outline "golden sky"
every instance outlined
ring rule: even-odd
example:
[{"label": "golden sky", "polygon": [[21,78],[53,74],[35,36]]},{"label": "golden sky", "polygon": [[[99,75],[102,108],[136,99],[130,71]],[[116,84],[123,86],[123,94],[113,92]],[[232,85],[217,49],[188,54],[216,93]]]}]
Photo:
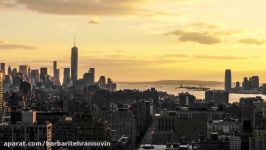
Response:
[{"label": "golden sky", "polygon": [[105,75],[116,81],[146,81],[176,79],[201,80],[213,80],[224,81],[224,70],[228,68],[232,69],[233,81],[241,80],[245,76],[259,75],[262,82],[266,82],[266,29],[265,0],[0,0],[0,21],[1,25],[0,40],[0,61],[17,68],[19,64],[29,65],[33,68],[48,66],[51,74],[52,61],[57,60],[60,69],[70,66],[70,50],[73,45],[73,37],[76,36],[79,53],[79,77],[91,67],[96,67],[96,76]]}]

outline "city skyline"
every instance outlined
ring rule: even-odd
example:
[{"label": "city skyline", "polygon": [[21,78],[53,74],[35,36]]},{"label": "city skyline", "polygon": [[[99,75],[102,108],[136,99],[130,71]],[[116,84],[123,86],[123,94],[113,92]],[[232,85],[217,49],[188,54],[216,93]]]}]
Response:
[{"label": "city skyline", "polygon": [[[52,74],[52,61],[56,60],[61,71],[60,77],[63,77],[62,69],[70,66],[70,49],[72,45],[73,35],[76,35],[79,49],[79,78],[91,67],[97,68],[97,73],[112,77],[116,81],[151,81],[176,79],[224,81],[224,71],[227,67],[233,71],[232,81],[242,81],[243,76],[259,75],[262,83],[266,82],[265,70],[262,66],[266,66],[265,48],[266,40],[264,27],[266,23],[263,15],[265,1],[260,0],[254,1],[248,0],[244,2],[238,0],[234,1],[222,0],[213,1],[199,0],[167,1],[157,0],[132,1],[124,0],[108,3],[104,0],[98,1],[87,1],[83,0],[73,1],[56,1],[44,3],[44,0],[34,2],[22,0],[18,1],[0,0],[0,7],[2,22],[2,31],[0,35],[0,61],[17,68],[21,64],[29,65],[34,69],[47,66]],[[209,10],[205,14],[199,13],[203,10]]]},{"label": "city skyline", "polygon": [[[55,80],[56,80],[63,83],[64,81],[65,74],[64,69],[69,69],[71,70],[71,80],[74,81],[79,80],[82,75],[88,71],[82,72],[80,73],[81,75],[78,74],[79,67],[79,63],[78,48],[76,45],[76,42],[74,37],[74,44],[72,48],[71,49],[71,53],[70,64],[64,68],[59,67],[58,69],[57,64],[58,61],[49,61],[52,62],[52,68],[49,64],[49,66],[42,66],[38,68],[31,68],[31,65],[19,64],[18,66],[20,71],[22,69],[19,67],[23,67],[24,68],[24,72],[27,72],[29,68],[30,70],[32,69],[37,70],[41,72],[42,68],[46,69],[46,74],[51,75],[53,76],[50,76],[55,78]],[[238,82],[244,77],[245,80],[246,76],[247,75],[245,75],[236,79],[232,80],[231,69],[226,69],[225,72],[225,80],[224,80],[225,87],[227,86],[231,86],[237,82]],[[9,63],[9,65],[4,62],[0,64],[5,66],[2,67],[2,65],[0,68],[4,68],[6,69],[5,72],[11,67]],[[212,81],[210,80],[203,80],[191,79],[193,81]],[[130,83],[131,82],[142,82],[140,81],[124,81]],[[152,80],[146,80],[147,82],[151,81],[152,83]],[[156,81],[164,81],[162,80],[153,80]],[[101,76],[99,73],[98,77],[100,78]],[[217,80],[215,81],[219,81],[222,82],[224,81]],[[188,81],[189,79],[183,79]],[[11,66],[15,68],[17,67]],[[90,70],[93,68],[89,68]],[[72,75],[73,73],[74,75],[73,77]],[[178,79],[174,79],[172,80],[176,80]],[[232,88],[230,87],[231,88],[227,88],[228,89]],[[124,83],[121,81],[120,82]],[[61,75],[62,73],[62,77]]]},{"label": "city skyline", "polygon": [[266,67],[266,29],[265,0],[124,0],[0,0],[0,16],[1,20],[0,49],[0,149],[16,149],[59,150],[63,149],[80,150],[214,150],[259,150],[266,149]]}]

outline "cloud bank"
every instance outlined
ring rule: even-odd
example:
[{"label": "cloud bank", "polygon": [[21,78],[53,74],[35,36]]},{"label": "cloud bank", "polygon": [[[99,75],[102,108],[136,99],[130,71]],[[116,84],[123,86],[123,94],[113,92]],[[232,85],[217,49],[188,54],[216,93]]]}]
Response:
[{"label": "cloud bank", "polygon": [[0,49],[3,50],[8,50],[17,49],[21,49],[28,50],[35,49],[35,47],[30,45],[24,44],[15,43],[11,43],[5,40],[1,40],[0,38]]},{"label": "cloud bank", "polygon": [[203,44],[216,44],[221,42],[221,38],[220,40],[218,37],[211,35],[207,33],[193,32],[188,32],[180,30],[176,30],[176,31],[166,33],[166,35],[177,35],[179,40],[179,41],[184,42],[190,41],[191,42],[195,42]]},{"label": "cloud bank", "polygon": [[[119,15],[132,14],[136,12],[139,8],[138,5],[141,1],[142,2],[147,0],[96,0],[14,0],[16,4],[21,5],[30,10],[35,11],[42,13],[61,15]],[[4,0],[6,1],[10,1],[12,0]]]},{"label": "cloud bank", "polygon": [[247,44],[260,45],[266,44],[266,40],[262,39],[250,38],[242,38],[244,39],[240,39],[239,42],[243,44]]}]

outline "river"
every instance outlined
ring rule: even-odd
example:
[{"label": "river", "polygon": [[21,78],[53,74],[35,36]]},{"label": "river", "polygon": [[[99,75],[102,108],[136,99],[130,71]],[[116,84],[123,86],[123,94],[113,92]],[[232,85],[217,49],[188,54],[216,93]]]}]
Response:
[{"label": "river", "polygon": [[[161,91],[169,93],[169,94],[178,95],[178,93],[184,92],[188,92],[193,95],[196,96],[197,99],[204,99],[205,97],[205,91],[198,91],[181,88],[176,88],[179,86],[175,85],[156,85],[148,84],[130,83],[119,83],[117,86],[117,90],[130,89],[146,90],[151,88],[152,87],[156,88],[159,91]],[[261,96],[265,101],[266,99],[266,95],[260,94],[240,94],[230,93],[229,96],[229,102],[231,103],[235,102],[239,102],[239,99],[242,97],[250,97]],[[204,87],[207,87],[211,89],[220,90],[224,89],[223,88],[222,86],[213,86],[211,87],[207,85]],[[196,84],[195,86],[197,86]]]}]

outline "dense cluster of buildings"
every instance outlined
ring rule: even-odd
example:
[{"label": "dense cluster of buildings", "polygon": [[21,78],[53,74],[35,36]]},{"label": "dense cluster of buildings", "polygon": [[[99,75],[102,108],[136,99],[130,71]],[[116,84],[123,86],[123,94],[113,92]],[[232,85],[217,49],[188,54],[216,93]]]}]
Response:
[{"label": "dense cluster of buildings", "polygon": [[[33,71],[29,66],[21,65],[18,70],[9,68],[7,74],[5,71],[5,64],[1,63],[0,83],[0,149],[7,149],[4,142],[23,142],[27,143],[32,142],[97,142],[89,146],[80,146],[67,145],[63,146],[53,145],[37,145],[30,147],[27,145],[13,145],[9,148],[18,150],[23,149],[56,150],[64,149],[83,150],[116,150],[151,149],[174,150],[255,150],[266,149],[266,102],[260,97],[253,97],[241,98],[238,103],[229,103],[229,95],[232,90],[231,70],[226,70],[225,75],[225,90],[206,90],[204,99],[200,100],[195,96],[187,92],[174,95],[159,91],[153,88],[142,91],[138,90],[122,90],[116,91],[116,84],[109,78],[101,77],[96,83],[95,78],[95,69],[91,68],[85,73],[81,79],[78,79],[77,61],[78,49],[75,45],[72,49],[71,68],[64,68],[64,74],[63,85],[60,81],[60,71],[57,66],[57,62],[53,61],[53,76],[48,75],[48,68],[42,68]],[[248,80],[249,85],[254,88],[260,88],[258,79],[255,75]]]},{"label": "dense cluster of buildings", "polygon": [[[38,89],[32,89],[30,95],[15,92],[9,93],[1,93],[6,99],[0,99],[3,104],[1,112],[2,120],[0,126],[0,148],[4,150],[4,142],[7,141],[17,142],[15,141],[34,142],[53,141],[66,142],[70,141],[89,142],[105,142],[110,144],[108,146],[86,147],[64,147],[79,150],[95,149],[99,150],[110,149],[135,149],[142,138],[145,132],[152,122],[153,108],[153,99],[156,100],[158,98],[157,91],[153,89],[143,92],[139,91],[119,91],[115,92],[97,87],[91,86],[82,90],[73,89],[65,91],[42,91]],[[60,146],[47,146],[42,147],[37,146],[32,149],[43,149],[49,150],[54,149],[60,149]],[[24,147],[14,146],[13,149],[31,149],[30,147]],[[106,105],[101,105],[102,101]],[[3,89],[3,84],[0,85]]]},{"label": "dense cluster of buildings", "polygon": [[180,93],[179,96],[167,96],[160,104],[161,108],[159,112],[154,115],[152,141],[149,146],[143,144],[143,147],[153,147],[159,149],[192,149],[207,150],[211,149],[224,150],[257,150],[266,149],[265,144],[266,140],[265,135],[266,115],[265,117],[266,104],[261,97],[255,97],[241,98],[239,103],[234,103],[232,104],[228,103],[228,91],[215,90],[213,91],[206,91],[204,100],[198,100],[192,95],[188,93]]},{"label": "dense cluster of buildings", "polygon": [[78,76],[78,49],[75,45],[71,50],[71,68],[63,68],[63,81],[61,84],[60,72],[57,61],[53,61],[53,73],[51,76],[47,67],[42,67],[38,69],[33,69],[28,65],[19,65],[19,68],[11,68],[9,65],[6,73],[6,68],[5,63],[0,63],[0,71],[2,71],[4,75],[5,90],[14,91],[19,91],[21,86],[25,85],[32,86],[29,88],[41,88],[50,89],[56,87],[62,87],[66,88],[70,87],[74,85],[75,88],[81,88],[89,86],[96,85],[104,89],[112,91],[116,91],[116,84],[109,78],[105,79],[105,75],[100,77],[99,81],[95,81],[95,68],[90,68],[88,72],[83,74],[83,78],[79,79]]},{"label": "dense cluster of buildings", "polygon": [[[187,92],[178,94],[177,96],[158,91],[153,88],[144,91],[134,90],[128,90],[112,91],[105,88],[100,88],[103,84],[91,86],[94,69],[90,69],[76,84],[66,88],[59,88],[52,90],[43,90],[36,88],[30,88],[28,93],[13,91],[8,91],[4,92],[4,74],[1,73],[0,77],[1,118],[0,133],[1,149],[5,149],[3,141],[20,141],[31,142],[56,141],[60,142],[73,141],[87,142],[89,141],[104,142],[108,143],[107,146],[71,147],[64,147],[62,148],[81,149],[104,149],[108,150],[149,149],[157,149],[174,150],[178,149],[191,150],[207,150],[211,149],[224,150],[256,150],[265,149],[266,133],[266,103],[259,97],[241,98],[239,103],[229,104],[229,91],[223,90],[211,90],[205,91],[205,99],[199,100],[193,95]],[[48,150],[61,148],[63,147],[47,145],[43,147],[34,147],[37,149],[44,149]],[[25,147],[14,146],[15,149],[24,149]],[[87,84],[80,84],[85,81]]]},{"label": "dense cluster of buildings", "polygon": [[225,81],[224,90],[230,92],[234,93],[255,94],[266,94],[266,84],[260,84],[259,76],[244,77],[242,82],[238,81],[235,82],[235,86],[233,88],[232,85],[232,76],[231,71],[230,69],[226,69],[225,72]]}]

